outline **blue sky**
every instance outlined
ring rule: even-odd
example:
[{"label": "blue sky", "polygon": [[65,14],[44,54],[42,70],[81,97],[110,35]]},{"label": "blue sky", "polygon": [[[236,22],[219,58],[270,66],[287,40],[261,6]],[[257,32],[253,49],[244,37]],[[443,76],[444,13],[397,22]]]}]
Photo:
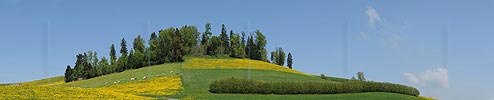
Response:
[{"label": "blue sky", "polygon": [[490,85],[494,83],[488,76],[493,76],[494,48],[493,29],[494,23],[494,0],[415,0],[405,1],[387,0],[379,1],[357,0],[343,0],[339,1],[321,0],[308,1],[304,0],[282,1],[249,0],[244,1],[236,0],[215,0],[207,1],[203,0],[191,1],[169,0],[127,1],[87,0],[81,1],[69,0],[0,0],[0,45],[2,46],[0,54],[0,83],[6,83],[28,81],[50,77],[63,75],[66,65],[73,65],[75,61],[75,55],[90,50],[97,51],[99,57],[108,57],[108,47],[113,43],[117,45],[122,37],[131,40],[140,34],[149,39],[150,33],[161,29],[186,25],[196,25],[200,32],[204,32],[204,23],[212,22],[212,30],[216,36],[221,29],[220,25],[224,23],[228,29],[232,29],[236,32],[244,31],[251,32],[256,29],[261,30],[266,36],[268,40],[267,51],[271,51],[276,47],[282,47],[285,51],[293,53],[294,58],[294,69],[313,74],[323,74],[340,77],[350,77],[359,71],[364,71],[368,80],[390,82],[410,85],[418,88],[423,95],[449,100],[493,100],[494,88]]}]

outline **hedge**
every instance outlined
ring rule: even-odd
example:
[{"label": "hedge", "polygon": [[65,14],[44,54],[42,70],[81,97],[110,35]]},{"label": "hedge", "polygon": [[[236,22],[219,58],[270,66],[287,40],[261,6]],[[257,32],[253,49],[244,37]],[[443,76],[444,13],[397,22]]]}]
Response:
[{"label": "hedge", "polygon": [[217,80],[211,83],[209,87],[211,93],[229,93],[252,94],[330,94],[349,93],[372,92],[383,92],[396,93],[414,96],[420,95],[418,90],[412,87],[397,84],[378,82],[349,81],[339,82],[288,82],[284,81],[278,82],[267,82],[256,80],[252,80],[233,78]]}]

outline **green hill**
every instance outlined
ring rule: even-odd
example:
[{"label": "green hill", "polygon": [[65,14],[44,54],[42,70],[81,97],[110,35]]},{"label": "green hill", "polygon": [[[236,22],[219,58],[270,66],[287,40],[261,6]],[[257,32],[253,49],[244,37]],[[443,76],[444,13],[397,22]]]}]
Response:
[{"label": "green hill", "polygon": [[[81,88],[90,89],[94,91],[108,91],[130,95],[155,98],[158,99],[172,98],[181,99],[211,99],[215,100],[220,99],[283,99],[291,99],[295,100],[302,99],[321,99],[344,100],[356,100],[360,99],[373,100],[423,100],[423,98],[393,93],[376,92],[360,93],[334,94],[299,94],[295,95],[255,94],[216,94],[208,92],[210,83],[216,80],[234,77],[237,78],[247,78],[266,81],[288,81],[311,82],[336,82],[323,79],[319,77],[302,73],[298,71],[289,69],[285,67],[254,60],[241,59],[201,57],[188,57],[185,62],[179,63],[170,63],[159,65],[146,67],[102,76],[90,79],[67,83],[63,83],[63,77],[56,77],[30,82],[22,83],[23,86],[34,86],[57,87],[57,89],[68,88]],[[165,86],[173,82],[179,82],[182,89],[174,89],[170,90]],[[142,89],[134,87],[148,87],[151,91],[137,91]],[[161,91],[173,92],[174,93],[158,93]],[[130,78],[135,78],[138,80],[132,81]],[[161,90],[156,87],[162,87],[166,87]],[[148,79],[141,79],[146,76]],[[30,98],[33,99],[40,99],[38,98]],[[119,81],[119,83],[113,83]]]}]

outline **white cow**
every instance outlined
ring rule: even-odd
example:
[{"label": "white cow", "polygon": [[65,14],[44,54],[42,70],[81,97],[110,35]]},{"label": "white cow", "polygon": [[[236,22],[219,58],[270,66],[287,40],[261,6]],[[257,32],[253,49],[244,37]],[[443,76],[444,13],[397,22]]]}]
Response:
[{"label": "white cow", "polygon": [[143,79],[147,79],[146,75],[145,77],[144,75]]}]

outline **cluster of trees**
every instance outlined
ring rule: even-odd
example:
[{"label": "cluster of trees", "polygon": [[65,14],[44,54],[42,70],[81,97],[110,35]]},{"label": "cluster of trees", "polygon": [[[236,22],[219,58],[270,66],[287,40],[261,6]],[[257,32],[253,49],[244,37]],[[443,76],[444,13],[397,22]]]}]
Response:
[{"label": "cluster of trees", "polygon": [[198,36],[198,33],[189,33],[198,30],[193,27],[185,26],[179,29],[177,28],[170,28],[163,30],[159,31],[159,36],[153,32],[150,38],[149,47],[146,47],[144,39],[139,35],[134,39],[133,44],[133,48],[129,51],[127,48],[127,43],[124,37],[119,45],[121,46],[120,51],[120,55],[117,59],[117,56],[114,44],[110,45],[110,62],[103,56],[99,62],[96,52],[90,51],[80,54],[76,56],[77,60],[73,69],[68,65],[65,72],[65,81],[68,82],[84,79],[87,79],[112,73],[125,71],[125,70],[141,68],[147,66],[173,62],[183,62],[183,57],[187,52],[191,46],[190,39],[189,35]]},{"label": "cluster of trees", "polygon": [[[76,56],[77,59],[74,68],[68,65],[65,72],[65,81],[68,82],[100,76],[117,72],[121,72],[130,69],[134,69],[159,64],[184,61],[183,56],[187,55],[194,56],[228,56],[238,58],[246,58],[268,62],[266,48],[267,41],[263,33],[257,30],[247,36],[245,32],[236,33],[231,29],[227,35],[228,30],[224,24],[221,25],[221,33],[217,36],[213,36],[211,30],[211,24],[207,23],[205,26],[205,32],[199,32],[195,26],[188,26],[186,25],[179,28],[174,28],[172,27],[151,33],[147,46],[145,45],[146,41],[139,35],[133,40],[132,47],[129,52],[125,38],[122,39],[120,45],[120,56],[117,58],[117,52],[114,44],[111,44],[109,52],[110,56],[110,60],[104,57],[99,60],[95,51],[89,51]],[[291,58],[289,58],[288,65],[291,69]],[[281,52],[283,52],[283,57],[276,59],[284,60],[284,53],[280,48]],[[283,65],[284,61],[277,61],[279,65]],[[292,57],[290,53],[288,57]]]},{"label": "cluster of trees", "polygon": [[208,90],[212,93],[230,93],[253,94],[331,94],[350,93],[373,92],[383,92],[396,93],[414,96],[419,96],[419,91],[415,88],[403,85],[388,83],[380,82],[376,82],[362,81],[352,80],[340,82],[294,82],[288,81],[268,82],[256,80],[241,79],[235,78],[225,79],[217,80],[211,83]]},{"label": "cluster of trees", "polygon": [[286,59],[285,53],[281,47],[277,47],[279,48],[275,48],[277,49],[271,52],[271,58],[270,56],[271,63],[276,64],[282,66],[285,64],[285,57],[287,62],[287,67],[291,69],[292,69],[293,59],[291,53],[289,53],[287,58]]}]

